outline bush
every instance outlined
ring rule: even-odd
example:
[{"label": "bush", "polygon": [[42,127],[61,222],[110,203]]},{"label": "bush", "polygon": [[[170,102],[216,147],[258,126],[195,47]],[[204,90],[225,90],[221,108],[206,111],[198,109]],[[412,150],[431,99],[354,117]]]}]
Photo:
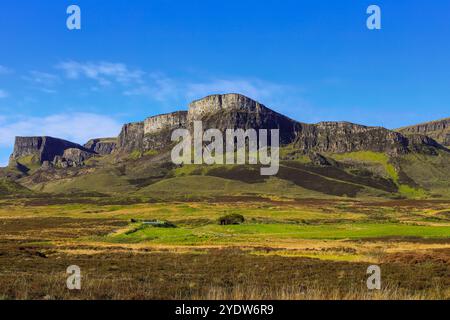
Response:
[{"label": "bush", "polygon": [[244,216],[243,216],[239,214],[228,214],[230,215],[226,215],[219,218],[219,224],[222,225],[235,225],[242,224],[245,220]]}]

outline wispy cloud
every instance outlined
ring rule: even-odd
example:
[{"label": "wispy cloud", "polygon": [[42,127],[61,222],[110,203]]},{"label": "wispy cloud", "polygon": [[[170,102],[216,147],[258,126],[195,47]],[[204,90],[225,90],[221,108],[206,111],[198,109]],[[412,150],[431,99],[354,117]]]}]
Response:
[{"label": "wispy cloud", "polygon": [[87,113],[68,113],[66,114],[59,114],[42,117],[24,117],[12,119],[3,117],[0,123],[0,147],[12,147],[15,136],[51,136],[65,139],[82,144],[92,138],[99,137],[118,136],[122,124],[112,117],[97,114]]},{"label": "wispy cloud", "polygon": [[31,83],[38,89],[43,92],[48,93],[57,93],[56,86],[61,84],[61,80],[59,76],[54,74],[38,71],[32,70],[27,75],[22,77],[25,80]]},{"label": "wispy cloud", "polygon": [[4,74],[8,74],[13,72],[12,69],[6,67],[2,65],[0,65],[0,75]]},{"label": "wispy cloud", "polygon": [[97,92],[106,87],[113,85],[125,96],[139,96],[168,105],[182,101],[186,102],[216,93],[240,93],[261,101],[272,102],[276,97],[285,96],[292,93],[295,89],[290,86],[276,83],[256,78],[236,77],[205,78],[198,80],[189,79],[178,77],[170,77],[160,72],[147,72],[140,69],[133,68],[123,63],[103,61],[97,62],[66,61],[56,65],[57,69],[63,72],[64,77],[71,80],[94,80],[96,85],[88,84],[92,90]]},{"label": "wispy cloud", "polygon": [[[279,84],[255,78],[242,78],[240,77],[205,79],[201,81],[192,81],[181,79],[171,78],[161,74],[151,74],[146,80],[145,84],[133,88],[129,88],[122,93],[128,96],[143,96],[161,102],[166,102],[171,103],[175,100],[181,100],[187,102],[213,94],[234,93],[238,93],[246,95],[254,99],[269,102],[274,101],[276,97],[284,96],[293,92],[296,89],[287,85]],[[301,90],[297,88],[297,93]]]},{"label": "wispy cloud", "polygon": [[146,96],[153,99],[161,102],[168,101],[179,98],[181,94],[181,90],[180,83],[174,79],[168,77],[163,74],[159,73],[150,73],[142,82],[139,86],[128,88],[123,92],[124,95],[129,96]]},{"label": "wispy cloud", "polygon": [[61,80],[60,80],[59,76],[53,74],[32,70],[34,71],[30,71],[28,75],[23,77],[24,79],[37,84],[49,86],[52,86],[56,84],[60,83]]},{"label": "wispy cloud", "polygon": [[185,93],[188,98],[195,99],[211,94],[226,93],[238,93],[246,95],[255,99],[264,99],[271,98],[277,95],[285,93],[291,87],[257,79],[248,79],[238,78],[232,79],[213,79],[209,81],[188,83],[185,89]]},{"label": "wispy cloud", "polygon": [[67,78],[72,79],[76,79],[85,78],[97,81],[99,85],[106,86],[115,83],[127,84],[132,83],[141,83],[145,73],[138,69],[132,69],[123,63],[101,62],[87,62],[68,61],[58,64],[56,67],[64,72]]},{"label": "wispy cloud", "polygon": [[7,92],[4,90],[0,89],[0,99],[5,98],[9,96],[8,92]]}]

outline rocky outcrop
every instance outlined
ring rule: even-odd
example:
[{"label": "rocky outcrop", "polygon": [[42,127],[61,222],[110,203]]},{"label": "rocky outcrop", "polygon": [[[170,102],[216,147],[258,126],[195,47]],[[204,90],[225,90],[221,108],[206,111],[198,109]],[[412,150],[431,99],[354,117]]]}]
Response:
[{"label": "rocky outcrop", "polygon": [[324,156],[319,153],[314,152],[310,152],[312,153],[309,153],[309,158],[311,161],[311,163],[317,166],[330,166],[332,165],[330,161]]},{"label": "rocky outcrop", "polygon": [[407,135],[408,143],[409,150],[412,151],[424,154],[428,154],[433,155],[437,154],[436,150],[440,149],[444,149],[444,147],[436,141],[430,137],[425,135],[419,134],[410,134],[412,135]]},{"label": "rocky outcrop", "polygon": [[225,94],[223,95],[211,95],[193,102],[189,105],[188,118],[189,122],[202,119],[209,115],[223,111],[236,111],[261,113],[267,108],[259,103],[245,96],[238,94]]},{"label": "rocky outcrop", "polygon": [[163,130],[173,130],[177,128],[181,128],[186,127],[187,123],[187,111],[179,111],[171,113],[159,115],[147,118],[144,122],[144,135],[157,133]]},{"label": "rocky outcrop", "polygon": [[[76,167],[81,167],[85,165],[85,161],[97,155],[96,154],[88,151],[74,148],[69,149],[65,150],[63,156],[56,156],[51,164],[55,167],[59,168]],[[49,164],[44,163],[47,164],[43,167],[49,166]]]},{"label": "rocky outcrop", "polygon": [[137,150],[141,152],[143,148],[144,130],[144,122],[137,122],[135,123],[131,123],[124,125],[119,135],[118,140],[117,151],[121,153],[130,153]]},{"label": "rocky outcrop", "polygon": [[397,129],[398,132],[408,135],[413,134],[417,134],[429,136],[438,142],[446,146],[450,146],[450,117],[445,119],[439,120],[420,124]]},{"label": "rocky outcrop", "polygon": [[64,152],[68,149],[74,149],[87,150],[83,147],[75,143],[68,141],[60,139],[49,137],[16,137],[15,142],[13,154],[11,156],[11,161],[16,161],[21,159],[25,157],[32,156],[38,162],[42,164],[45,161],[53,161],[56,156],[63,156]]},{"label": "rocky outcrop", "polygon": [[346,122],[322,122],[315,125],[302,125],[299,131],[294,145],[301,150],[312,150],[325,153],[343,153],[359,151],[366,151],[383,152],[394,155],[400,154],[404,154],[408,152],[408,140],[400,134],[381,127],[369,127]]},{"label": "rocky outcrop", "polygon": [[171,138],[172,131],[179,128],[187,128],[187,111],[179,111],[172,113],[154,116],[146,119],[144,122],[144,135],[142,147],[142,151],[145,152],[151,150],[159,150],[164,148],[168,146],[172,143]]},{"label": "rocky outcrop", "polygon": [[94,153],[96,153],[100,155],[107,155],[112,153],[116,147],[117,143],[117,138],[99,138],[97,139],[93,139],[88,141],[84,146],[85,148]]}]

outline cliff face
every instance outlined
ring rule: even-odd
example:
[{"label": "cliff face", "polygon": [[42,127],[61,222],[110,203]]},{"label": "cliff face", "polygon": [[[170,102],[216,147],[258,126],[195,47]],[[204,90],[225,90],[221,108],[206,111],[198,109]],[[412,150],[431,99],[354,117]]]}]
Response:
[{"label": "cliff face", "polygon": [[34,156],[36,160],[42,163],[45,161],[53,161],[56,156],[63,156],[65,150],[73,148],[73,149],[77,149],[84,150],[86,149],[80,145],[65,140],[49,137],[16,137],[13,154],[11,156],[11,160],[18,160],[24,157],[29,156]]},{"label": "cliff face", "polygon": [[314,125],[302,125],[294,144],[301,150],[312,150],[320,152],[333,153],[342,153],[358,151],[364,151],[385,152],[389,154],[403,154],[408,152],[408,140],[400,134],[380,127],[368,127],[351,123],[343,122],[324,122]]},{"label": "cliff face", "polygon": [[240,112],[238,111],[253,113],[261,113],[265,107],[259,103],[249,98],[239,94],[226,94],[222,95],[212,95],[193,102],[189,105],[188,118],[189,122],[200,120],[209,115],[224,111],[232,111]]},{"label": "cliff face", "polygon": [[171,130],[178,128],[186,127],[187,123],[187,111],[179,111],[177,112],[160,115],[148,118],[144,122],[144,134],[150,134],[157,133],[161,131],[166,129]]},{"label": "cliff face", "polygon": [[280,129],[280,140],[281,144],[288,144],[294,141],[302,124],[276,112],[253,100],[241,95],[235,94],[228,94],[226,95],[219,95],[209,96],[204,99],[191,103],[188,115],[189,128],[191,128],[193,121],[202,121],[204,131],[211,128],[218,129],[224,133],[227,129],[253,129],[257,130],[262,129]]},{"label": "cliff face", "polygon": [[157,150],[164,148],[172,143],[171,140],[171,134],[173,130],[180,128],[185,128],[188,126],[188,122],[187,117],[188,113],[185,111],[180,111],[171,113],[160,115],[148,118],[144,122],[144,135],[142,147],[142,151]]},{"label": "cliff face", "polygon": [[117,138],[100,138],[98,139],[93,139],[88,141],[84,146],[84,147],[92,152],[96,153],[100,155],[105,155],[110,154],[113,152],[117,145]]},{"label": "cliff face", "polygon": [[446,146],[450,146],[450,118],[424,123],[402,128],[396,130],[403,134],[419,134],[428,136],[432,138],[438,142]]},{"label": "cliff face", "polygon": [[436,153],[436,149],[444,148],[431,137],[436,136],[445,144],[450,145],[449,119],[429,123],[401,129],[398,132],[379,127],[370,127],[344,122],[324,122],[316,124],[307,124],[296,121],[276,112],[249,98],[238,94],[228,94],[224,95],[213,95],[191,103],[188,111],[180,111],[148,118],[144,121],[124,125],[118,138],[93,139],[83,146],[64,140],[48,137],[17,137],[13,153],[11,157],[12,161],[31,155],[41,163],[59,166],[76,166],[83,165],[84,161],[92,156],[116,153],[120,155],[129,154],[135,151],[143,152],[162,149],[172,145],[171,134],[174,129],[181,128],[192,129],[194,121],[202,121],[204,131],[213,128],[223,132],[227,129],[280,129],[280,145],[294,144],[299,152],[344,153],[358,151],[369,151],[382,152],[392,155],[406,154],[411,151],[430,154]]},{"label": "cliff face", "polygon": [[144,122],[137,122],[135,123],[131,123],[124,125],[119,135],[118,140],[117,150],[122,153],[130,153],[136,150],[142,150],[143,146],[144,130]]},{"label": "cliff face", "polygon": [[[394,155],[407,153],[411,151],[431,153],[433,148],[442,148],[437,142],[429,138],[414,136],[406,137],[401,133],[378,127],[370,127],[344,122],[324,122],[316,124],[307,124],[296,121],[276,112],[249,98],[238,94],[227,94],[223,95],[213,95],[190,103],[188,112],[177,112],[148,118],[144,122],[125,125],[120,136],[118,149],[125,152],[131,152],[135,150],[144,151],[163,148],[171,144],[170,138],[172,130],[178,128],[185,128],[192,129],[193,121],[202,121],[204,130],[212,128],[220,130],[224,133],[226,129],[280,129],[280,143],[284,145],[294,143],[299,150],[305,152],[312,151],[328,153],[342,153],[358,151],[366,151],[383,152]],[[446,125],[441,123],[431,127],[435,129],[446,129]]]}]

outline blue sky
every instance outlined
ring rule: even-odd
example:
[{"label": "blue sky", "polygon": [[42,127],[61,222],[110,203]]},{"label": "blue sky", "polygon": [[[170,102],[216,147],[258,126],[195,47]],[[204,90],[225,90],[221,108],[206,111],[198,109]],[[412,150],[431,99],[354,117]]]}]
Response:
[{"label": "blue sky", "polygon": [[[186,108],[190,101],[212,93],[240,92],[256,99],[270,107],[303,122],[316,122],[326,120],[343,120],[392,128],[450,116],[450,2],[446,1],[389,0],[383,1],[339,0],[226,0],[145,0],[74,0],[70,1],[38,0],[17,1],[7,0],[0,2],[0,153],[0,164],[5,164],[11,151],[15,135],[51,135],[83,143],[90,137],[118,135],[122,123],[140,120],[152,115]],[[66,27],[66,8],[73,3],[79,5],[82,11],[82,31],[69,31]],[[372,32],[366,28],[366,8],[372,4],[380,5],[382,12],[382,30]]]}]

